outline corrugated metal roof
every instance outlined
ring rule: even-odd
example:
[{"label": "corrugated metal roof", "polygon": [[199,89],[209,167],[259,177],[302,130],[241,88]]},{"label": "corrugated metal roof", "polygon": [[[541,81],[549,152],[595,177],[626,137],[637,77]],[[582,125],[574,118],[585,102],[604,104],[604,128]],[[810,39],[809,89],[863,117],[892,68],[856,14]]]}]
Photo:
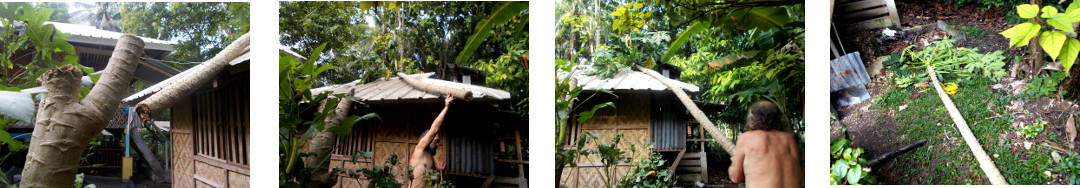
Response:
[{"label": "corrugated metal roof", "polygon": [[863,86],[871,81],[868,75],[858,52],[853,52],[840,57],[831,61],[830,66],[830,84],[831,92],[837,91],[846,88],[857,86]]},{"label": "corrugated metal roof", "polygon": [[[585,75],[592,69],[585,65],[578,65],[572,76],[577,79],[578,85],[583,87],[584,90],[640,90],[663,91],[668,89],[665,85],[658,80],[642,72],[634,71],[629,68],[622,69],[611,78],[607,79],[601,79],[597,76],[593,75]],[[669,80],[688,92],[698,92],[700,87],[676,80]],[[566,72],[561,72],[557,75],[561,78],[566,76]]]},{"label": "corrugated metal roof", "polygon": [[[117,41],[123,34],[123,33],[98,29],[92,26],[74,24],[57,22],[44,22],[47,24],[51,24],[58,30],[63,32],[72,34],[72,36],[66,39],[69,42],[77,42],[88,43],[111,46],[115,45]],[[151,49],[169,51],[174,51],[174,46],[178,43],[171,41],[167,41],[139,36],[143,40],[145,44],[144,48]]]},{"label": "corrugated metal roof", "polygon": [[[164,80],[141,91],[131,95],[123,99],[122,102],[131,104],[131,102],[144,99],[148,96],[153,94],[168,86],[182,78],[186,77],[189,74],[195,70],[197,70],[205,64],[201,63],[184,71],[176,75]],[[236,58],[229,62],[229,66],[232,66],[250,60],[250,48],[245,48],[244,53]]]},{"label": "corrugated metal roof", "polygon": [[[423,91],[413,87],[397,77],[393,77],[386,79],[380,79],[365,84],[353,86],[354,92],[353,96],[367,102],[377,101],[416,100],[427,99],[436,99],[440,98],[441,94],[434,94]],[[430,78],[434,73],[422,73],[418,74],[407,75],[420,81],[440,86],[467,90],[472,92],[473,98],[478,99],[488,99],[505,100],[511,97],[510,93],[502,90],[480,86],[453,82]],[[342,86],[351,85],[355,85],[359,81],[354,81],[349,83],[337,85],[328,86],[312,89],[312,93],[319,93],[324,91],[339,90]]]}]

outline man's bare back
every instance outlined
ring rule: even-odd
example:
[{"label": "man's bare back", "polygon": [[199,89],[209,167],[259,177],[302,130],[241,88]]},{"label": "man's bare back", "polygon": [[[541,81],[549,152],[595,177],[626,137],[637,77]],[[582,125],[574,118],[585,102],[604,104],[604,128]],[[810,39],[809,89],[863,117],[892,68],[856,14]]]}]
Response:
[{"label": "man's bare back", "polygon": [[755,188],[760,187],[801,187],[803,182],[803,171],[800,163],[799,150],[794,137],[791,133],[780,131],[772,131],[757,130],[744,133],[740,135],[736,145],[735,153],[732,158],[732,164],[728,171],[733,183],[745,183],[747,187]]}]

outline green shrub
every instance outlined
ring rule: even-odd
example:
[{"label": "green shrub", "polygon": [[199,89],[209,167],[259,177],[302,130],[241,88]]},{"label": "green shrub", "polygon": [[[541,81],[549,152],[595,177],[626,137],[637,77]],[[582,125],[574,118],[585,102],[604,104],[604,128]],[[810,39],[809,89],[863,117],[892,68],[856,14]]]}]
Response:
[{"label": "green shrub", "polygon": [[878,182],[875,177],[869,176],[870,168],[866,159],[861,156],[864,152],[863,148],[858,148],[851,145],[849,140],[842,138],[832,141],[831,146],[831,155],[834,162],[831,167],[830,174],[830,185],[837,185],[847,184],[851,185],[872,184],[877,184]]},{"label": "green shrub", "polygon": [[1058,170],[1068,177],[1070,184],[1076,185],[1080,184],[1080,156],[1075,152],[1070,151],[1066,151],[1067,155],[1055,169]]},{"label": "green shrub", "polygon": [[627,174],[621,178],[618,187],[642,188],[667,187],[673,186],[675,182],[674,178],[669,177],[670,172],[666,169],[660,168],[666,161],[662,159],[661,155],[654,153],[650,157],[637,161]]}]

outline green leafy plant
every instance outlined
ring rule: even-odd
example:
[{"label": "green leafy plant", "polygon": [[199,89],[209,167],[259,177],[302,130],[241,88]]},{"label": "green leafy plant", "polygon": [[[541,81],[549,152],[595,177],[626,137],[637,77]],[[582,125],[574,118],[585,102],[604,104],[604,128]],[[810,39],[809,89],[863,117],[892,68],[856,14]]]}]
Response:
[{"label": "green leafy plant", "polygon": [[88,184],[84,185],[84,174],[82,173],[80,173],[76,175],[76,178],[74,182],[74,187],[77,188],[95,188],[97,187],[93,184]]},{"label": "green leafy plant", "polygon": [[1022,132],[1027,138],[1032,139],[1034,138],[1044,130],[1044,126],[1048,123],[1040,120],[1035,124],[1026,126],[1022,130]]},{"label": "green leafy plant", "polygon": [[[575,120],[580,124],[585,122],[592,118],[596,111],[608,107],[615,108],[614,102],[606,102],[590,106],[586,106],[585,109],[590,109],[574,114],[584,105],[574,105],[581,104],[600,93],[611,93],[606,91],[594,92],[583,99],[578,97],[584,91],[582,87],[573,82],[574,65],[565,60],[556,60],[556,69],[567,74],[563,78],[556,77],[556,117],[556,156],[555,158],[557,179],[562,177],[562,172],[565,167],[576,167],[576,161],[579,156],[586,156],[591,152],[585,146],[594,139],[593,135],[587,134],[581,134],[575,143],[567,143],[568,136],[572,130],[568,130],[569,125]],[[561,183],[559,179],[555,182]]]},{"label": "green leafy plant", "polygon": [[1058,89],[1059,82],[1065,78],[1065,72],[1054,72],[1048,77],[1037,77],[1033,79],[1031,83],[1027,83],[1024,87],[1025,87],[1025,94],[1033,98],[1036,98],[1044,96],[1054,96],[1054,94]]},{"label": "green leafy plant", "polygon": [[[1017,6],[1017,14],[1022,18],[1032,20],[1017,25],[1002,32],[1000,34],[1010,39],[1010,47],[1019,47],[1026,46],[1032,38],[1039,37],[1038,43],[1045,53],[1055,60],[1060,58],[1065,71],[1070,69],[1080,51],[1080,41],[1074,38],[1067,37],[1065,33],[1076,33],[1073,24],[1080,21],[1080,5],[1075,1],[1066,8],[1066,11],[1060,14],[1058,9],[1052,6],[1045,6],[1040,9],[1037,5],[1029,4],[1025,4]],[[1039,22],[1035,20],[1036,15],[1044,19],[1046,24],[1051,27],[1045,27]]]},{"label": "green leafy plant", "polygon": [[[979,53],[977,49],[971,48],[955,47],[955,40],[946,38],[940,41],[934,42],[933,46],[917,51],[914,50],[916,45],[909,46],[903,50],[898,64],[893,64],[899,75],[905,75],[897,78],[905,79],[909,79],[913,78],[912,74],[925,72],[925,68],[929,66],[933,67],[935,72],[939,74],[957,75],[962,82],[970,79],[974,76],[980,76],[996,81],[1008,74],[1004,68],[1006,58],[1001,50],[985,54]],[[909,86],[911,80],[896,80],[898,84],[904,87]],[[920,74],[918,78],[925,78],[925,74]]]},{"label": "green leafy plant", "polygon": [[[361,167],[358,169],[346,169],[338,168],[332,169],[337,173],[345,174],[347,176],[354,179],[359,183],[360,183],[358,178],[364,177],[369,181],[366,187],[395,188],[399,188],[403,185],[399,182],[398,182],[394,175],[394,167],[398,166],[400,162],[396,154],[391,154],[390,158],[387,159],[382,166],[365,167]],[[360,153],[353,155],[352,162],[357,162],[357,156],[362,156],[362,158],[371,158],[371,152],[360,152]]]},{"label": "green leafy plant", "polygon": [[674,185],[676,178],[669,177],[670,172],[666,169],[660,167],[666,162],[659,153],[655,153],[646,158],[644,158],[634,163],[635,164],[626,175],[622,177],[617,187],[638,188],[647,188],[670,187]]},{"label": "green leafy plant", "polygon": [[976,27],[963,27],[959,28],[965,33],[965,36],[967,36],[973,39],[978,39],[983,37],[986,35],[987,31]]},{"label": "green leafy plant", "polygon": [[830,172],[830,185],[839,185],[846,184],[850,185],[873,184],[878,184],[876,178],[869,175],[871,168],[867,165],[868,161],[861,156],[864,152],[863,148],[854,147],[848,139],[840,138],[841,139],[832,141],[830,151],[833,163]]},{"label": "green leafy plant", "polygon": [[1055,169],[1061,172],[1067,176],[1070,184],[1076,185],[1080,185],[1080,156],[1078,153],[1071,151],[1066,151],[1067,156],[1063,158],[1059,164]]}]

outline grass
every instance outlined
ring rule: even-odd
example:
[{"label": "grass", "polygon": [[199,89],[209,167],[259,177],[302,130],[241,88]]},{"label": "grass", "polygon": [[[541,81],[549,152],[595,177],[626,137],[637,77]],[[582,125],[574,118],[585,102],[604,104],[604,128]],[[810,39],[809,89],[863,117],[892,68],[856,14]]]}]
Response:
[{"label": "grass", "polygon": [[976,27],[969,27],[965,26],[960,28],[962,32],[971,39],[978,39],[984,37],[987,33],[987,31]]},{"label": "grass", "polygon": [[[989,183],[971,152],[933,88],[921,93],[920,97],[911,100],[912,91],[917,85],[905,89],[893,88],[888,92],[875,98],[873,107],[880,112],[894,111],[895,115],[892,120],[897,124],[897,130],[893,131],[899,145],[913,142],[920,139],[928,139],[928,144],[893,160],[902,168],[912,167],[908,169],[895,169],[905,173],[899,179],[908,184],[985,184]],[[1044,184],[1048,181],[1041,174],[1051,168],[1048,151],[1035,146],[1029,151],[1015,151],[1009,147],[1010,141],[1000,135],[1016,132],[1010,125],[1013,120],[1008,117],[988,119],[996,114],[987,110],[987,105],[993,105],[991,110],[1004,113],[1004,108],[1013,97],[999,93],[993,93],[990,88],[991,80],[983,78],[976,78],[971,81],[957,83],[960,89],[958,93],[950,96],[985,150],[993,158],[994,153],[1000,157],[993,159],[995,164],[1010,184]],[[909,105],[904,111],[898,111],[901,105]],[[947,77],[943,82],[955,81],[956,79]]]}]

